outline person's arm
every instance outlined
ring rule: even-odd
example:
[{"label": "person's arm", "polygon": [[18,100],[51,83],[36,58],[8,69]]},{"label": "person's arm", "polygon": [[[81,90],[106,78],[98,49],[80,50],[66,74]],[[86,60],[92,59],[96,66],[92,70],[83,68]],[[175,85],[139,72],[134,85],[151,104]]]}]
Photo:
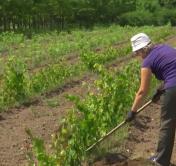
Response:
[{"label": "person's arm", "polygon": [[131,111],[136,112],[137,110],[141,105],[144,98],[147,94],[150,86],[151,75],[152,75],[151,69],[147,68],[141,68],[141,81],[139,89],[137,93],[136,92],[136,96],[132,106]]}]

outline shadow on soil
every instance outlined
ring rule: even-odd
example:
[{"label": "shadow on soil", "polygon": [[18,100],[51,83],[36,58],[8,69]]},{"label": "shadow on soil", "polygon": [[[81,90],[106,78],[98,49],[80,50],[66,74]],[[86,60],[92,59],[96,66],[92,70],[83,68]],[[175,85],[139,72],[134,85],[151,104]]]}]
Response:
[{"label": "shadow on soil", "polygon": [[0,121],[2,121],[6,119],[4,117],[0,115]]},{"label": "shadow on soil", "polygon": [[[88,165],[91,166],[158,166],[157,164],[153,163],[148,160],[142,158],[132,159],[134,160],[127,159],[129,158],[124,155],[119,153],[107,153],[107,154],[100,158],[98,158],[91,164]],[[173,166],[175,166],[174,164]]]}]

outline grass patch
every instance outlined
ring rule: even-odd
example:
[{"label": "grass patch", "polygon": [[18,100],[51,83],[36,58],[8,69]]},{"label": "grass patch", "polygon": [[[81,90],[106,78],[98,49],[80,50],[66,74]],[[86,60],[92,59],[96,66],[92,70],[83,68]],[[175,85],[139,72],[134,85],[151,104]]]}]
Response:
[{"label": "grass patch", "polygon": [[60,103],[57,98],[53,98],[51,99],[47,99],[46,102],[47,106],[52,107],[50,108],[54,108],[61,105],[60,104]]}]

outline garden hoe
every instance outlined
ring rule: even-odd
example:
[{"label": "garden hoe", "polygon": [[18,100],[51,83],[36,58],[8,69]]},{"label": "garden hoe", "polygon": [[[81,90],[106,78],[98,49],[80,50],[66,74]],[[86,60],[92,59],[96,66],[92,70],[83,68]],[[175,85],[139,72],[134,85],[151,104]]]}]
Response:
[{"label": "garden hoe", "polygon": [[[114,128],[104,136],[101,138],[96,142],[89,147],[88,148],[86,151],[87,152],[94,148],[95,146],[101,142],[106,138],[116,131],[117,130],[123,126],[128,122],[126,120],[124,121]],[[137,110],[137,115],[139,113],[152,103],[152,100],[149,101],[140,108]]]}]

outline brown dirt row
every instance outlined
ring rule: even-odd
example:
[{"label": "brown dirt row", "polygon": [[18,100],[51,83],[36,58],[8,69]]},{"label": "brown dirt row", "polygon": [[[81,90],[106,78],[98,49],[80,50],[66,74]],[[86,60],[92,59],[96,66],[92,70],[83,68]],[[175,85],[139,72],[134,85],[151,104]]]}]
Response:
[{"label": "brown dirt row", "polygon": [[[142,112],[138,115],[134,122],[131,123],[131,127],[129,129],[129,135],[128,137],[123,144],[120,152],[114,153],[108,153],[106,154],[98,160],[94,162],[91,166],[144,166],[150,166],[151,164],[148,159],[153,155],[155,154],[155,150],[157,146],[157,142],[160,123],[160,105],[156,104],[152,104]],[[172,163],[176,165],[176,142],[175,142],[172,159]],[[135,163],[136,165],[133,164]]]},{"label": "brown dirt row", "polygon": [[51,139],[51,134],[55,132],[59,127],[59,123],[68,110],[73,107],[73,103],[68,101],[65,97],[65,95],[69,94],[73,95],[77,95],[81,97],[84,97],[88,91],[87,87],[82,85],[83,81],[87,83],[92,84],[96,78],[96,74],[88,73],[82,77],[75,78],[66,84],[65,84],[60,88],[45,94],[36,100],[34,100],[30,103],[26,103],[22,106],[18,108],[11,109],[6,112],[0,113],[0,166],[24,166],[28,164],[26,157],[27,152],[30,147],[29,139],[25,132],[25,128],[30,128],[34,134],[34,135],[42,137],[48,145]]}]

